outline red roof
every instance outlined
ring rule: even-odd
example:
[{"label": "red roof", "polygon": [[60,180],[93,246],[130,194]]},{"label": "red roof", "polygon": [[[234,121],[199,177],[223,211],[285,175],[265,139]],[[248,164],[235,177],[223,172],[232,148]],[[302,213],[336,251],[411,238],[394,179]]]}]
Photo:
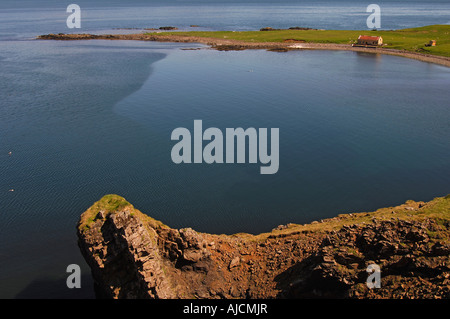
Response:
[{"label": "red roof", "polygon": [[360,35],[358,39],[365,40],[370,40],[375,41],[373,40],[378,40],[381,38],[377,36],[364,36]]}]

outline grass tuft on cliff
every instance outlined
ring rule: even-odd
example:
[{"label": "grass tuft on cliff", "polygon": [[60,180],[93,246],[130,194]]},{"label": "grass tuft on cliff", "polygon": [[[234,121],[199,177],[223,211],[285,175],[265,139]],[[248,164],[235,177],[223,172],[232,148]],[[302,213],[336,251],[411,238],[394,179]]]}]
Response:
[{"label": "grass tuft on cliff", "polygon": [[133,208],[133,206],[121,196],[113,194],[109,194],[104,196],[98,201],[93,204],[88,210],[81,215],[80,221],[78,226],[79,230],[85,230],[89,229],[91,224],[97,217],[98,213],[102,211],[108,214],[118,211],[127,207]]},{"label": "grass tuft on cliff", "polygon": [[137,209],[124,198],[118,195],[112,194],[104,195],[100,200],[96,202],[81,215],[80,220],[78,224],[78,231],[84,231],[89,230],[92,223],[99,217],[99,213],[103,211],[103,218],[110,214],[126,209],[131,211],[131,215],[134,215],[149,225],[154,228],[166,228],[168,227],[161,222],[141,212]]},{"label": "grass tuft on cliff", "polygon": [[109,194],[102,197],[99,201],[95,203],[93,207],[98,209],[105,210],[109,212],[114,212],[124,208],[128,206],[132,206],[131,204],[122,197],[118,195],[113,194]]}]

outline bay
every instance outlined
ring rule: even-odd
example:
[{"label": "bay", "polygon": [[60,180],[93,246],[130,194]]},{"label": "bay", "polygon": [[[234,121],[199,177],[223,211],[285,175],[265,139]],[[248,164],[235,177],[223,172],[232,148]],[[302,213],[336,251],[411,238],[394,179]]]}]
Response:
[{"label": "bay", "polygon": [[[398,57],[345,52],[309,51],[279,52],[253,51],[222,52],[210,50],[204,45],[136,42],[87,41],[65,42],[33,40],[38,34],[65,32],[66,9],[52,1],[14,2],[4,1],[0,8],[0,239],[0,298],[93,298],[89,269],[78,251],[75,229],[80,214],[103,195],[113,193],[123,196],[140,210],[175,228],[188,227],[211,233],[263,232],[285,223],[305,223],[343,213],[372,210],[381,207],[399,204],[409,199],[426,200],[449,193],[450,113],[448,109],[450,77],[448,68]],[[160,3],[79,2],[85,12],[82,32],[130,32],[119,28],[143,28],[179,24],[181,29],[190,29],[189,24],[199,24],[203,30],[256,30],[263,26],[286,27],[299,25],[320,28],[365,28],[365,7],[350,1],[331,4],[327,2],[255,3],[205,3],[164,5]],[[192,128],[194,119],[202,119],[205,127],[275,127],[280,128],[280,169],[276,175],[259,175],[259,165],[175,165],[170,158],[172,130],[178,127]],[[447,23],[449,6],[446,2],[409,2],[387,2],[385,28],[412,27],[435,23]],[[65,284],[67,264],[83,266],[82,290],[68,290]]]}]

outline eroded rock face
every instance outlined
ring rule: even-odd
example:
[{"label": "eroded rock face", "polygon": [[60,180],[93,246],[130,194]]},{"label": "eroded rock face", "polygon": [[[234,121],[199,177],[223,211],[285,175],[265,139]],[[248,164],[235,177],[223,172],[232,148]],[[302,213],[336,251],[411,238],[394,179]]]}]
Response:
[{"label": "eroded rock face", "polygon": [[80,234],[80,242],[81,251],[91,267],[97,287],[96,291],[100,297],[113,298],[175,298],[176,294],[171,288],[171,278],[164,275],[164,263],[157,246],[158,239],[157,234],[153,229],[144,227],[143,223],[128,210],[125,210],[105,216],[100,212],[99,216],[86,232]]},{"label": "eroded rock face", "polygon": [[312,252],[317,242],[317,235],[303,235],[302,243],[280,240],[274,237],[261,243],[234,236],[218,235],[199,233],[190,228],[176,229],[148,224],[139,217],[132,208],[127,208],[111,213],[99,211],[87,226],[79,227],[78,233],[80,249],[91,269],[95,284],[96,293],[99,298],[264,298],[274,298],[279,293],[275,276],[298,261],[307,251]]},{"label": "eroded rock face", "polygon": [[[286,292],[286,297],[300,298],[305,297],[360,298],[450,298],[450,270],[449,247],[438,241],[430,245],[430,234],[441,228],[434,220],[426,220],[421,222],[400,220],[381,221],[373,220],[371,224],[343,226],[339,231],[334,231],[325,237],[317,251],[308,258],[297,265],[295,276],[304,280],[294,282]],[[377,264],[381,270],[381,289],[368,289],[365,282],[368,277],[367,268],[371,264]]]},{"label": "eroded rock face", "polygon": [[[449,236],[450,222],[444,218],[435,219],[404,220],[394,217],[382,220],[372,219],[361,223],[361,218],[370,214],[363,214],[358,217],[345,215],[307,225],[280,225],[270,233],[256,236],[248,235],[215,235],[197,232],[191,228],[173,229],[139,212],[123,199],[109,198],[107,203],[118,209],[107,210],[95,205],[82,216],[78,227],[79,247],[92,271],[98,298],[262,298],[450,298],[450,253]],[[381,289],[370,289],[366,286],[367,266],[374,263],[381,267]],[[395,208],[410,213],[411,203]],[[419,215],[426,208],[419,205],[412,212]]]}]

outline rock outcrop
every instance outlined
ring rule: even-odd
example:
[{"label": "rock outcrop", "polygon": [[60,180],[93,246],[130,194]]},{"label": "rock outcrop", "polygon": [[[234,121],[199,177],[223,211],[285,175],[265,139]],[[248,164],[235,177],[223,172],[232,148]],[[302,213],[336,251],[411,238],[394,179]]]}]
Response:
[{"label": "rock outcrop", "polygon": [[[79,247],[92,271],[98,298],[146,298],[157,299],[180,298],[418,298],[450,298],[450,196],[436,199],[428,203],[408,201],[405,205],[379,210],[375,212],[343,215],[305,225],[288,224],[279,226],[269,233],[254,235],[247,234],[219,235],[200,233],[190,228],[173,229],[140,212],[118,195],[107,195],[83,214],[78,225]],[[366,284],[368,274],[366,270],[369,264],[377,264],[381,270],[381,288],[369,289]]]},{"label": "rock outcrop", "polygon": [[[422,222],[398,220],[379,221],[375,220],[372,224],[362,226],[358,225],[343,226],[339,231],[333,231],[325,237],[317,251],[305,260],[298,264],[288,275],[303,279],[293,283],[286,290],[285,297],[297,297],[368,298],[428,298],[450,298],[450,245],[441,241],[431,241],[432,233],[443,229],[433,220],[427,220]],[[368,289],[366,283],[368,275],[367,269],[372,263],[380,266],[382,281],[380,289]],[[444,227],[448,229],[448,224]]]}]

